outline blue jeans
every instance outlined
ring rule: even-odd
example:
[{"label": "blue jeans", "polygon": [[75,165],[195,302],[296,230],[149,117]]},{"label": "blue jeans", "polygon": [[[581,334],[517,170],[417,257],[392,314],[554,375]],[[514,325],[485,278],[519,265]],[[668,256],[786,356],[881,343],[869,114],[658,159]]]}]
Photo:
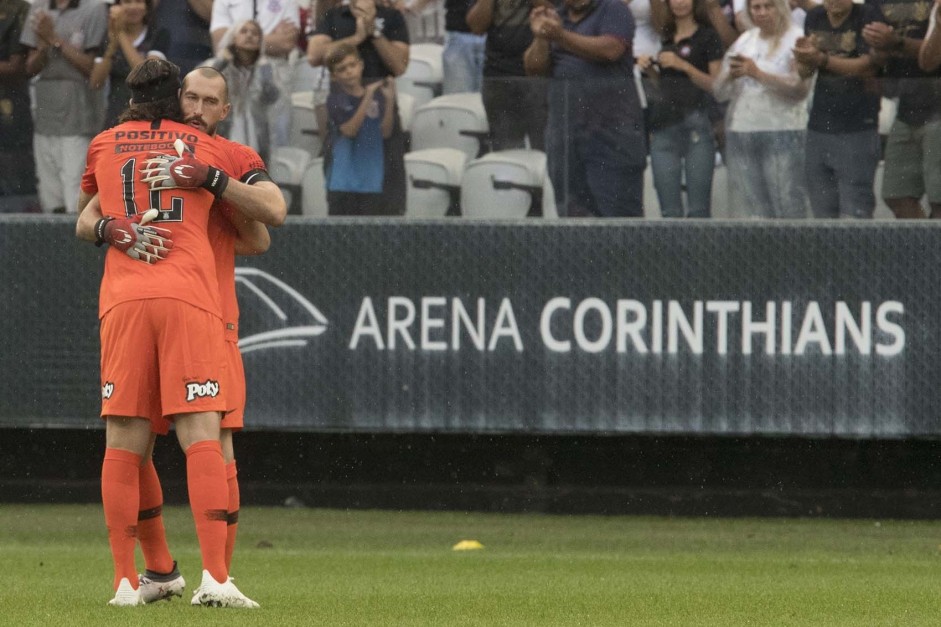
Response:
[{"label": "blue jeans", "polygon": [[858,218],[872,218],[876,203],[873,187],[874,178],[881,152],[881,145],[877,128],[857,132],[830,134],[807,130],[805,163],[809,197],[813,215],[818,218],[838,218],[842,216]]},{"label": "blue jeans", "polygon": [[479,92],[481,88],[482,75],[486,35],[477,35],[470,33],[451,31],[446,31],[442,61],[443,65],[443,83],[442,90],[444,94],[467,92]]},{"label": "blue jeans", "polygon": [[[705,112],[696,110],[690,113],[682,122],[665,128],[652,131],[650,148],[652,172],[663,218],[681,218],[685,215],[691,218],[709,218],[711,213],[711,197],[716,148],[710,120]],[[689,211],[684,210],[682,195],[682,181],[684,170]]]},{"label": "blue jeans", "polygon": [[804,161],[804,144],[805,130],[796,131],[727,132],[726,148],[730,201],[735,212],[759,218],[773,218],[798,219],[807,217],[807,204]]}]

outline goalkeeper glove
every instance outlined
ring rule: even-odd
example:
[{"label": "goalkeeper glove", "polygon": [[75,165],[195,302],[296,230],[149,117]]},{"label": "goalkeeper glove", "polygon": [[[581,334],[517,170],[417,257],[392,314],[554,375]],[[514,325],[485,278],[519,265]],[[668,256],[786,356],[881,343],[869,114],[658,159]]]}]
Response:
[{"label": "goalkeeper glove", "polygon": [[200,187],[209,191],[217,198],[221,197],[228,183],[228,174],[198,159],[186,146],[182,140],[178,139],[174,143],[178,156],[159,153],[144,162],[144,168],[140,170],[143,182],[150,184],[151,189],[196,188]]},{"label": "goalkeeper glove", "polygon": [[125,253],[132,258],[148,264],[153,264],[166,258],[173,245],[169,230],[152,226],[145,226],[160,214],[157,209],[150,209],[131,218],[116,218],[106,217],[99,220],[95,225],[96,245],[101,246],[104,242]]}]

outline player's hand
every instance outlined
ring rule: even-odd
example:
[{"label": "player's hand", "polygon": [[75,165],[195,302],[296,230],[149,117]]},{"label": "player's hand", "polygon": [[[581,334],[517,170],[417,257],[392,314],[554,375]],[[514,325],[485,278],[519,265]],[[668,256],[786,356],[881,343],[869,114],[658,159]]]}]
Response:
[{"label": "player's hand", "polygon": [[182,140],[178,139],[174,143],[177,152],[177,156],[159,153],[144,162],[144,167],[140,171],[142,175],[141,181],[149,184],[152,190],[180,188],[200,188],[207,189],[217,198],[221,197],[228,183],[228,174],[198,159],[186,146]]},{"label": "player's hand", "polygon": [[106,242],[134,259],[150,264],[166,259],[173,245],[170,230],[147,225],[160,214],[157,209],[150,209],[131,218],[104,218],[97,223],[95,228],[99,241]]}]

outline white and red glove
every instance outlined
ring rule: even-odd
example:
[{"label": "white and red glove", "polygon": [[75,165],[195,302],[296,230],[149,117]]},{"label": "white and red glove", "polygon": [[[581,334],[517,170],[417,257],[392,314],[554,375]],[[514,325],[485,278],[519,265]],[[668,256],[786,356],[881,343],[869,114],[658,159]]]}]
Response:
[{"label": "white and red glove", "polygon": [[151,189],[200,188],[208,190],[217,198],[221,197],[228,183],[228,174],[200,160],[190,151],[182,140],[178,139],[173,143],[177,152],[176,156],[155,152],[153,157],[144,162],[145,167],[141,169],[141,181],[149,184]]},{"label": "white and red glove", "polygon": [[99,220],[95,226],[96,242],[99,246],[106,243],[135,259],[148,264],[153,264],[166,259],[173,244],[170,230],[152,226],[145,226],[159,215],[158,209],[150,209],[131,218],[118,218],[106,217]]}]

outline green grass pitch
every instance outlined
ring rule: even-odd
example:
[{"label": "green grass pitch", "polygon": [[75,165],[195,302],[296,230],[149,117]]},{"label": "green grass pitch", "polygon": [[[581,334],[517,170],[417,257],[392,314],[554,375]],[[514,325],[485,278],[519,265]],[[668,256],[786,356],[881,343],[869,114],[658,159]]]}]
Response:
[{"label": "green grass pitch", "polygon": [[[140,608],[109,608],[111,565],[100,507],[0,505],[0,625],[156,625],[167,627],[194,625],[454,626],[737,625],[941,625],[941,526],[929,522],[751,519],[690,519],[243,508],[233,573],[241,590],[263,606],[257,611],[189,607],[189,596]],[[192,519],[186,508],[166,508],[169,541],[190,589],[199,581],[199,560]],[[456,552],[451,547],[464,538],[481,541],[483,550]]]}]

